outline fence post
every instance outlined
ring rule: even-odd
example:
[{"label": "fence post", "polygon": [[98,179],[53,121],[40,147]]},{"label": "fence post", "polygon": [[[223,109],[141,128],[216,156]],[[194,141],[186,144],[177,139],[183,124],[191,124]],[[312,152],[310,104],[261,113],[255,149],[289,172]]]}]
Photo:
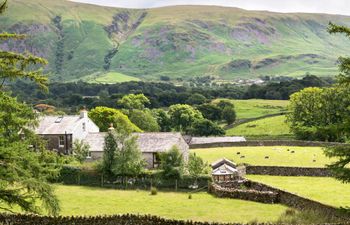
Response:
[{"label": "fence post", "polygon": [[175,191],[179,190],[178,189],[178,180],[176,178],[175,183]]},{"label": "fence post", "polygon": [[80,178],[80,173],[79,171],[77,181],[78,185],[80,185],[80,181],[81,177]]},{"label": "fence post", "polygon": [[102,172],[101,177],[101,187],[105,186],[104,185],[104,177]]}]

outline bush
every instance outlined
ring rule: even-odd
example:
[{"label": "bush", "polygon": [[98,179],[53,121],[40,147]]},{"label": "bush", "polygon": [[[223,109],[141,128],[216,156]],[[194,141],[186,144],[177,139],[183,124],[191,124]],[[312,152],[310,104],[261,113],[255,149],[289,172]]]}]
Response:
[{"label": "bush", "polygon": [[157,188],[153,187],[151,189],[151,195],[157,195],[158,191]]}]

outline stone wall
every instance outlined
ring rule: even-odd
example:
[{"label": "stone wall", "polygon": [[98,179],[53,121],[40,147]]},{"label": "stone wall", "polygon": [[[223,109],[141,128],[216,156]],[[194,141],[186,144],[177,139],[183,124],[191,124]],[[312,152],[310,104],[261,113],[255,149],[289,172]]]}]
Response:
[{"label": "stone wall", "polygon": [[225,198],[230,198],[239,199],[258,202],[265,203],[271,203],[269,204],[275,203],[279,200],[278,199],[277,193],[270,191],[264,191],[248,190],[238,189],[228,188],[222,187],[217,184],[212,184],[209,189],[210,193],[211,193],[218,197]]},{"label": "stone wall", "polygon": [[331,171],[327,168],[316,168],[296,167],[292,167],[270,166],[253,166],[249,165],[247,166],[246,167],[246,174],[257,175],[263,175],[284,176],[302,176],[323,177],[331,177],[332,175]]},{"label": "stone wall", "polygon": [[240,142],[223,142],[217,143],[195,144],[190,144],[190,149],[207,148],[228,147],[238,147],[257,146],[290,146],[311,147],[318,147],[333,146],[340,145],[343,143],[325,142],[308,141],[294,140],[250,140],[252,141]]}]

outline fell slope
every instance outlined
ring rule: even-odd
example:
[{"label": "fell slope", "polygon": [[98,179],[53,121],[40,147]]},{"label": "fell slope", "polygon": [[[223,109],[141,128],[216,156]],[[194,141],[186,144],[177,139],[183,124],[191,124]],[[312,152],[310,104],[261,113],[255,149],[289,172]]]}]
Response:
[{"label": "fell slope", "polygon": [[235,8],[200,6],[179,6],[142,10],[110,8],[70,2],[63,0],[35,0],[31,1],[21,0],[12,0],[6,13],[0,16],[0,30],[28,34],[28,38],[24,41],[0,43],[0,48],[21,51],[29,51],[48,59],[50,63],[47,69],[52,74],[50,79],[64,81],[89,78],[98,72],[102,76],[111,71],[142,79],[157,79],[162,76],[190,78],[194,76],[211,75],[223,79],[248,78],[266,75],[302,76],[307,72],[317,75],[333,75],[337,73],[337,58],[341,55],[346,55],[350,46],[350,42],[345,37],[328,35],[326,28],[329,21],[350,26],[350,17],[334,15],[314,14],[287,14],[257,11],[248,11]]}]

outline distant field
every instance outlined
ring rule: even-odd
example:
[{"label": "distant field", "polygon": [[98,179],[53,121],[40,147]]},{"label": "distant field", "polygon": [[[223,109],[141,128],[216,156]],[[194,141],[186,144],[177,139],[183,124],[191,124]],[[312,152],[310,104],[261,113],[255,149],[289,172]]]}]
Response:
[{"label": "distant field", "polygon": [[283,116],[276,116],[274,117],[266,118],[246,123],[242,124],[238,126],[227,130],[225,135],[234,136],[243,136],[255,139],[261,138],[265,138],[274,139],[285,137],[292,137],[292,134],[288,125],[285,121],[287,117]]},{"label": "distant field", "polygon": [[[234,104],[237,115],[237,119],[243,119],[260,117],[265,115],[274,114],[287,111],[286,110],[286,105],[287,107],[289,101],[285,100],[274,100],[254,99],[251,99],[247,100],[231,100]],[[218,99],[214,101],[218,101],[221,99]]]},{"label": "distant field", "polygon": [[260,222],[274,221],[278,219],[280,215],[284,213],[287,207],[276,204],[264,204],[248,201],[229,199],[221,199],[204,192],[192,194],[192,199],[188,199],[188,194],[180,192],[160,192],[155,196],[151,196],[148,191],[143,191],[119,190],[85,187],[56,185],[56,192],[61,203],[62,215],[90,215],[113,214],[123,214],[127,213],[140,214],[150,214],[173,219],[204,221],[235,222],[246,223],[250,221],[256,220]]},{"label": "distant field", "polygon": [[263,183],[286,190],[290,192],[295,193],[301,196],[315,200],[320,202],[338,207],[343,207],[350,206],[350,184],[344,184],[338,181],[333,178],[305,177],[291,177],[271,176],[249,175],[248,178]]},{"label": "distant field", "polygon": [[98,74],[94,74],[87,77],[84,80],[90,83],[118,83],[132,81],[139,81],[139,79],[135,77],[129,76],[121,73],[115,72],[108,72],[110,73],[102,74],[103,75]]},{"label": "distant field", "polygon": [[[218,148],[198,149],[190,150],[195,153],[209,163],[212,163],[221,158],[226,158],[232,160],[236,163],[247,163],[252,165],[273,166],[282,166],[315,167],[323,167],[327,164],[330,163],[330,159],[325,156],[321,147],[298,147],[276,146],[270,147],[265,146],[263,147],[230,147]],[[269,160],[264,158],[269,155]],[[312,162],[315,158],[316,162]],[[293,151],[296,153],[291,153]],[[239,152],[241,154],[236,154]],[[244,156],[244,158],[240,157]]]}]

